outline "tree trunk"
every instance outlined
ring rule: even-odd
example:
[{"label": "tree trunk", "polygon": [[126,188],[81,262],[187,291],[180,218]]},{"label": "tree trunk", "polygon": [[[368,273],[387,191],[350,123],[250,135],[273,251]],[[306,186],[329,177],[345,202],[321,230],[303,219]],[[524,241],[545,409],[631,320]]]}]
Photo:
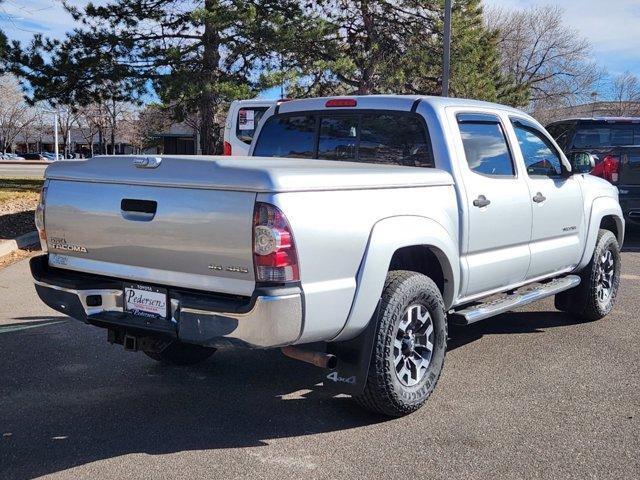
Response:
[{"label": "tree trunk", "polygon": [[361,2],[361,13],[363,22],[364,36],[364,40],[363,45],[364,55],[369,55],[369,58],[365,58],[361,70],[361,79],[357,90],[357,94],[362,95],[368,95],[373,93],[374,83],[374,75],[375,67],[372,49],[373,45],[375,32],[374,19],[371,10],[371,6],[368,0]]},{"label": "tree trunk", "polygon": [[219,33],[216,29],[215,21],[210,17],[216,9],[218,5],[218,0],[205,0],[205,8],[206,12],[205,21],[205,27],[202,40],[204,49],[203,52],[203,69],[201,75],[201,86],[202,90],[200,106],[200,142],[202,153],[206,155],[212,155],[216,153],[216,133],[214,127],[214,119],[217,107],[218,96],[216,91],[217,87],[218,72],[220,57],[219,50],[220,40]]}]

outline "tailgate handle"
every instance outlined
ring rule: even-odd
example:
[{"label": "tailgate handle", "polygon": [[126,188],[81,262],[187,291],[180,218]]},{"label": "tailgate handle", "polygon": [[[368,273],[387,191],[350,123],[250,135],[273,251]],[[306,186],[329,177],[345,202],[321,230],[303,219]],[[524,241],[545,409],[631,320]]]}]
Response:
[{"label": "tailgate handle", "polygon": [[126,219],[138,221],[149,221],[153,219],[157,210],[157,202],[155,201],[135,199],[122,199],[121,204],[121,209],[123,217]]}]

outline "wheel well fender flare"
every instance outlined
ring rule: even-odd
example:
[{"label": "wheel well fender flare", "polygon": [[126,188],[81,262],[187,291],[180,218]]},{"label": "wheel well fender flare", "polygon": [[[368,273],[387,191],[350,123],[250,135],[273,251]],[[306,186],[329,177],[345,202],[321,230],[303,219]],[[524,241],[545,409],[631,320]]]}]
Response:
[{"label": "wheel well fender flare", "polygon": [[372,317],[382,293],[392,257],[399,248],[414,246],[424,246],[429,248],[435,255],[440,263],[444,278],[443,297],[446,309],[452,304],[460,281],[459,256],[457,242],[441,224],[432,219],[418,216],[399,216],[383,219],[376,223],[372,229],[356,279],[356,291],[349,315],[344,327],[332,341],[347,340],[354,337],[364,330]]},{"label": "wheel well fender flare", "polygon": [[591,259],[595,247],[599,229],[604,218],[610,216],[614,218],[617,229],[617,235],[618,243],[622,246],[624,237],[625,225],[623,214],[619,203],[614,199],[610,197],[599,197],[593,200],[590,214],[587,223],[587,227],[585,244],[585,248],[577,269],[581,269],[585,267]]}]

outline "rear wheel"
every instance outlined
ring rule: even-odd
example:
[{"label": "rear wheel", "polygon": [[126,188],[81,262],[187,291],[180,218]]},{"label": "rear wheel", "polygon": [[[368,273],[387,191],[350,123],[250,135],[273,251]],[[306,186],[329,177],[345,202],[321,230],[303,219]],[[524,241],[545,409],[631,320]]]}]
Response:
[{"label": "rear wheel", "polygon": [[375,341],[367,380],[363,393],[355,398],[358,403],[369,410],[391,416],[400,416],[408,414],[418,409],[424,404],[435,387],[443,367],[447,341],[447,326],[443,300],[439,290],[432,280],[419,273],[407,271],[393,271],[388,274],[383,293]]},{"label": "rear wheel", "polygon": [[147,356],[162,363],[172,365],[193,365],[204,361],[214,354],[217,349],[176,341],[161,351],[143,351]]},{"label": "rear wheel", "polygon": [[597,320],[607,315],[613,308],[619,287],[621,262],[620,257],[620,249],[616,237],[611,231],[600,229],[591,262],[580,272],[581,283],[575,288],[557,295],[554,300],[556,308],[571,314],[585,321]]}]

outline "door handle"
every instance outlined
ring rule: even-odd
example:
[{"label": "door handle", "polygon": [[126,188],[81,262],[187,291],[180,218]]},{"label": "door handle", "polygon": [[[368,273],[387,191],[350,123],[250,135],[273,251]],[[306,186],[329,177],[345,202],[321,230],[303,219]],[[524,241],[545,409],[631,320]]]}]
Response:
[{"label": "door handle", "polygon": [[491,202],[491,201],[487,199],[484,195],[479,195],[478,198],[473,201],[473,205],[480,208],[488,206]]},{"label": "door handle", "polygon": [[546,198],[541,192],[537,192],[537,194],[533,197],[533,201],[537,203],[541,203],[545,201],[546,199]]},{"label": "door handle", "polygon": [[149,221],[153,219],[157,211],[157,202],[153,201],[133,199],[122,199],[121,204],[121,213],[124,219],[135,221]]}]

